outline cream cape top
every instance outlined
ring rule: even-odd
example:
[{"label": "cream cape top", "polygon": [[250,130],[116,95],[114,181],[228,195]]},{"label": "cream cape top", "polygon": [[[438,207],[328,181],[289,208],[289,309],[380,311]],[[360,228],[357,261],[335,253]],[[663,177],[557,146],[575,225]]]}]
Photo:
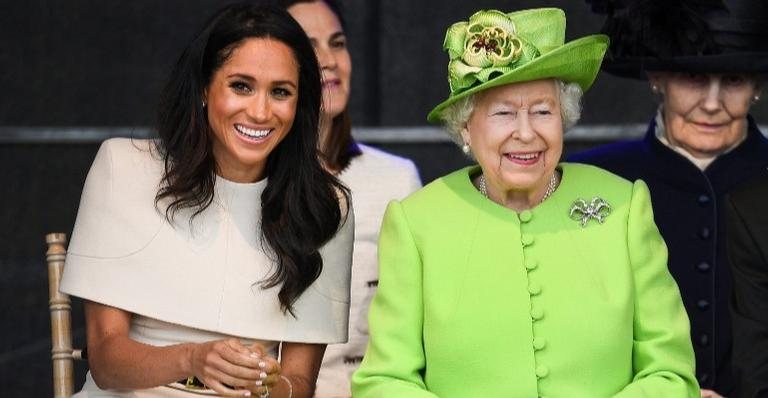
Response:
[{"label": "cream cape top", "polygon": [[[167,222],[162,212],[156,209],[154,200],[163,170],[163,163],[150,149],[153,141],[118,139],[109,139],[102,144],[86,180],[65,266],[61,291],[157,320],[197,329],[250,339],[316,343],[344,342],[347,338],[350,272],[353,240],[353,217],[351,208],[336,236],[321,249],[323,268],[321,275],[301,296],[294,305],[296,317],[281,312],[277,295],[279,287],[263,289],[258,285],[271,271],[274,264],[262,246],[260,236],[260,195],[267,184],[266,180],[251,184],[241,184],[217,178],[213,203],[190,223],[191,210],[178,212],[174,225]],[[167,204],[161,202],[158,207],[163,210]]]}]

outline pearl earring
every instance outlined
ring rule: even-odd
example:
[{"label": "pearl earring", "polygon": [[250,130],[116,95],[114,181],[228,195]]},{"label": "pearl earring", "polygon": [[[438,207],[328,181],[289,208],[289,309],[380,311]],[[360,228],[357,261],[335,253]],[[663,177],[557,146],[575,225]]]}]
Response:
[{"label": "pearl earring", "polygon": [[758,95],[754,95],[753,98],[753,103],[757,103],[760,99],[760,96]]},{"label": "pearl earring", "polygon": [[465,143],[461,148],[463,153],[466,155],[469,155],[470,153],[470,147],[469,145]]},{"label": "pearl earring", "polygon": [[659,92],[659,87],[655,84],[654,83],[651,87],[652,91],[654,94],[658,94]]},{"label": "pearl earring", "polygon": [[204,109],[207,105],[206,101],[204,99],[202,102],[202,106]]}]

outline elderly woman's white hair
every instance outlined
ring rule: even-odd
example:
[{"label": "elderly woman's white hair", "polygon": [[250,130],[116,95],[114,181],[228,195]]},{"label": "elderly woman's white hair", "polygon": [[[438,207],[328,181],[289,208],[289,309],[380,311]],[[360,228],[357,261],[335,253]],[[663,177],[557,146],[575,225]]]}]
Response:
[{"label": "elderly woman's white hair", "polygon": [[[447,130],[450,136],[455,143],[460,146],[465,145],[460,133],[465,127],[474,109],[476,93],[459,100],[445,108],[441,115]],[[574,126],[580,118],[581,114],[581,100],[583,92],[579,85],[575,83],[565,83],[558,79],[554,79],[559,89],[560,110],[564,131]]]}]

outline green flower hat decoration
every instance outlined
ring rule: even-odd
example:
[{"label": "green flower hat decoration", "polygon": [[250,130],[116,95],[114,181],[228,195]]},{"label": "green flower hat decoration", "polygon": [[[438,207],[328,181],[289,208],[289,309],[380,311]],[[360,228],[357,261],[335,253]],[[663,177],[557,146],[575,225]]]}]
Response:
[{"label": "green flower hat decoration", "polygon": [[608,45],[608,38],[604,35],[591,35],[564,44],[566,19],[564,12],[556,7],[520,11],[507,14],[497,10],[478,11],[466,21],[455,23],[447,31],[443,46],[449,55],[448,76],[450,96],[429,113],[428,120],[435,123],[440,121],[442,112],[446,107],[460,99],[486,89],[506,84],[549,78],[555,78],[579,84],[584,92],[590,87],[596,76]]}]

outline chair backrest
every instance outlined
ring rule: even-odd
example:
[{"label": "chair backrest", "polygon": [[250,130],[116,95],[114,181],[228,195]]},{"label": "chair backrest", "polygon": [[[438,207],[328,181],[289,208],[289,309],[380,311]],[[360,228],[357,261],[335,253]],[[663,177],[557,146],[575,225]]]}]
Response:
[{"label": "chair backrest", "polygon": [[52,355],[54,398],[69,398],[73,394],[74,384],[73,360],[82,358],[82,350],[73,350],[72,345],[71,304],[69,296],[59,291],[59,287],[65,261],[67,238],[65,233],[52,233],[46,235],[46,242],[48,246],[46,256],[48,270],[49,290],[49,306],[51,321]]}]

